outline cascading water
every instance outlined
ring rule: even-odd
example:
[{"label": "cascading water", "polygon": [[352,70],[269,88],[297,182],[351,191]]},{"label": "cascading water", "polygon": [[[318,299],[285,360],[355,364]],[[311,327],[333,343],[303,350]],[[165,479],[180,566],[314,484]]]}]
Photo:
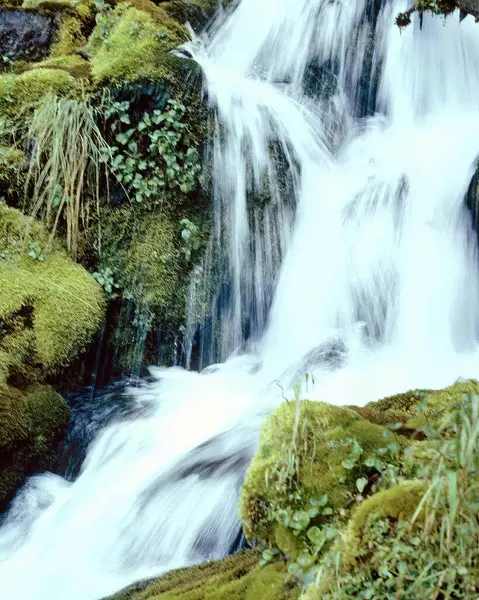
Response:
[{"label": "cascading water", "polygon": [[[261,422],[301,373],[314,372],[314,384],[307,396],[338,404],[357,404],[412,387],[440,387],[478,374],[476,343],[479,323],[478,280],[476,239],[463,201],[479,150],[479,27],[469,18],[459,25],[457,16],[444,20],[425,16],[421,32],[417,22],[401,33],[394,24],[394,15],[407,7],[405,2],[380,2],[335,0],[243,0],[226,16],[220,16],[208,39],[195,40],[188,48],[205,72],[209,99],[218,112],[214,145],[214,199],[218,223],[208,252],[211,264],[221,259],[229,284],[227,306],[213,325],[221,330],[219,346],[210,353],[221,357],[241,346],[246,351],[199,374],[176,368],[153,370],[154,381],[131,391],[139,410],[107,427],[92,444],[79,476],[73,484],[51,474],[33,477],[18,495],[0,531],[0,597],[27,600],[96,600],[131,582],[180,566],[226,555],[238,534],[236,503],[243,474],[254,451]],[[251,208],[261,189],[266,190],[266,206]],[[192,287],[192,311],[202,291]]]}]

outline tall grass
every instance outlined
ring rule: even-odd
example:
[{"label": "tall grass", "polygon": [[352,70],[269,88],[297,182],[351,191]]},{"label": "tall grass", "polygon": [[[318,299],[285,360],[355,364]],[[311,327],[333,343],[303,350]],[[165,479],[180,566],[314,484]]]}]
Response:
[{"label": "tall grass", "polygon": [[67,247],[73,258],[77,258],[81,232],[90,225],[93,214],[99,217],[101,191],[100,184],[105,163],[101,160],[109,151],[109,147],[102,135],[97,123],[101,117],[101,108],[94,107],[88,99],[83,100],[67,99],[47,94],[36,107],[23,135],[23,141],[27,149],[28,169],[25,186],[25,199],[27,210],[33,217],[40,217],[50,229],[50,244],[61,224],[64,230]]}]

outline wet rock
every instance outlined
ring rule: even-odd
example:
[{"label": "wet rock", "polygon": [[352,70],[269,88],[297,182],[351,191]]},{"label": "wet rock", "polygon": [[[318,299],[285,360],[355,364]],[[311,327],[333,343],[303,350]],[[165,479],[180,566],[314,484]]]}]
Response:
[{"label": "wet rock", "polygon": [[37,60],[47,55],[54,34],[56,30],[56,19],[54,15],[42,14],[18,9],[0,8],[0,56],[10,60]]}]

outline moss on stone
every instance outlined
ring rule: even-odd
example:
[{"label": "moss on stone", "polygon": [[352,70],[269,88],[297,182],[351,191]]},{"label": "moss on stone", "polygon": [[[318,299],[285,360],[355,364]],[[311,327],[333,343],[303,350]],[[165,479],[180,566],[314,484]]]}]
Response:
[{"label": "moss on stone", "polygon": [[56,446],[68,423],[69,417],[69,409],[61,396],[47,386],[32,386],[23,391],[10,387],[0,389],[0,509],[5,508],[6,503],[11,499],[16,489],[22,482],[25,476],[49,468]]},{"label": "moss on stone", "polygon": [[0,196],[6,197],[19,196],[23,184],[22,171],[25,161],[25,157],[23,152],[15,148],[0,145]]},{"label": "moss on stone", "polygon": [[176,227],[166,212],[141,214],[138,210],[129,207],[111,211],[103,225],[103,260],[113,269],[118,282],[126,294],[138,303],[147,305],[154,309],[172,309],[175,303],[175,298],[179,296],[183,283],[182,279],[184,275],[179,243],[180,237]]},{"label": "moss on stone", "polygon": [[283,564],[270,565],[261,569],[257,565],[260,557],[258,552],[254,550],[246,550],[220,561],[212,562],[193,567],[173,571],[153,582],[134,585],[110,598],[110,600],[293,600],[299,597],[300,590],[298,586],[288,587],[283,584],[285,569]]},{"label": "moss on stone", "polygon": [[[426,389],[422,390],[412,390],[369,403],[365,408],[385,414],[395,414],[399,417],[402,412],[404,416],[400,422],[404,422],[406,427],[412,429],[420,427],[427,421],[434,421],[441,418],[447,410],[461,402],[465,394],[479,394],[479,382],[475,380],[459,381],[443,389],[437,390]],[[418,415],[418,409],[422,404],[424,408]]]},{"label": "moss on stone", "polygon": [[318,499],[327,494],[329,507],[338,509],[344,506],[355,490],[356,478],[366,474],[367,468],[358,463],[351,468],[344,468],[343,463],[350,455],[355,442],[359,444],[364,454],[368,454],[384,445],[383,428],[360,418],[358,414],[349,409],[332,406],[321,402],[284,402],[269,418],[263,428],[258,450],[247,473],[241,494],[240,511],[246,537],[254,538],[272,546],[284,543],[284,534],[273,514],[283,510],[300,512],[311,499]]},{"label": "moss on stone", "polygon": [[23,0],[23,8],[35,9],[53,12],[67,11],[76,14],[83,20],[90,18],[95,14],[95,4],[93,0]]},{"label": "moss on stone", "polygon": [[134,4],[121,4],[110,13],[104,14],[97,18],[97,24],[88,42],[86,50],[91,57],[93,78],[98,83],[132,82],[143,78],[172,80],[175,76],[175,66],[179,59],[167,53],[187,39],[187,32],[161,8],[146,0],[135,0]]},{"label": "moss on stone", "polygon": [[[91,70],[89,62],[80,56],[78,55],[67,55],[49,59],[33,64],[26,65],[24,71],[36,69],[56,69],[64,71],[76,78],[81,79],[89,79],[91,75]],[[0,156],[1,154],[1,148],[0,150]]]},{"label": "moss on stone", "polygon": [[348,531],[349,542],[348,540],[349,551],[360,548],[365,527],[370,524],[372,519],[386,519],[410,521],[416,510],[427,489],[427,482],[419,480],[417,481],[405,481],[389,489],[378,492],[365,500],[353,513],[349,522]]},{"label": "moss on stone", "polygon": [[58,28],[54,38],[50,53],[50,58],[56,58],[66,56],[83,47],[86,43],[86,38],[83,32],[83,25],[81,20],[77,15],[69,13],[64,13],[60,19]]},{"label": "moss on stone", "polygon": [[[72,357],[83,349],[99,326],[103,318],[105,304],[103,292],[92,276],[60,250],[45,251],[46,233],[41,225],[17,211],[0,204],[0,249],[2,256],[0,263],[0,347],[3,357],[0,362],[4,367],[3,382],[14,376],[23,376],[26,369],[38,369],[43,373],[56,371],[67,364]],[[36,260],[27,254],[32,243],[38,244],[45,256],[45,261]]]},{"label": "moss on stone", "polygon": [[49,93],[56,94],[63,97],[75,97],[81,94],[82,86],[73,76],[63,70],[43,68],[25,72],[19,75],[11,74],[0,76],[0,111],[7,115],[17,116]]}]

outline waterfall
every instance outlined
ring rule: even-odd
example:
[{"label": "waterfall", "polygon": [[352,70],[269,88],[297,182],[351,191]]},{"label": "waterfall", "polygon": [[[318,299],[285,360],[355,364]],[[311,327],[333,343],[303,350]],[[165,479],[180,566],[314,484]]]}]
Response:
[{"label": "waterfall", "polygon": [[[224,556],[233,547],[239,528],[236,506],[242,478],[256,446],[262,421],[306,371],[313,374],[306,396],[336,404],[359,404],[410,388],[446,386],[460,377],[477,377],[479,309],[476,238],[464,200],[479,151],[479,29],[470,16],[460,24],[457,14],[445,20],[425,14],[421,29],[417,18],[404,32],[394,25],[395,14],[406,9],[408,1],[292,0],[242,0],[221,13],[206,35],[191,42],[187,49],[204,70],[207,100],[216,111],[215,136],[212,142],[215,226],[202,271],[222,275],[211,296],[212,329],[219,330],[218,339],[203,338],[204,357],[223,360],[199,373],[176,368],[152,368],[152,380],[129,392],[129,411],[105,428],[92,442],[78,478],[70,483],[50,473],[32,477],[17,495],[0,531],[0,597],[24,600],[98,600],[128,584],[180,566]],[[193,312],[205,300],[204,275],[191,288],[190,308]],[[223,292],[223,310],[215,309]]]}]

